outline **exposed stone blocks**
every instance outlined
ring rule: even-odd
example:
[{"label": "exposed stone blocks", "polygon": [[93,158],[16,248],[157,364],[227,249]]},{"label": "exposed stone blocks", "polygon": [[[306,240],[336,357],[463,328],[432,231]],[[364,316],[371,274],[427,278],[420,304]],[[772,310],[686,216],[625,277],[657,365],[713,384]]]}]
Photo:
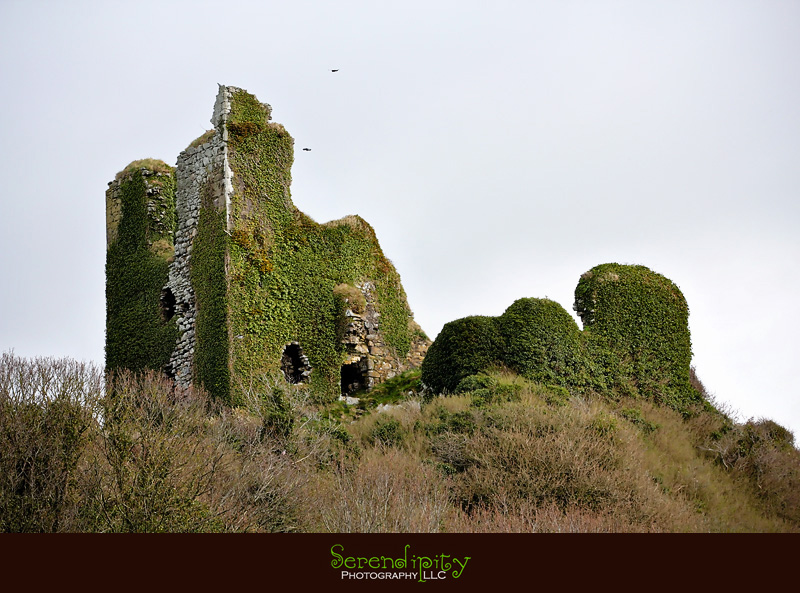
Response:
[{"label": "exposed stone blocks", "polygon": [[170,360],[170,373],[180,387],[188,387],[192,381],[192,365],[196,341],[195,337],[196,303],[190,275],[192,245],[197,233],[197,228],[203,192],[207,192],[214,207],[228,213],[232,188],[232,174],[227,159],[227,131],[225,125],[230,109],[229,90],[225,87],[220,87],[212,119],[216,132],[205,144],[188,148],[179,155],[177,166],[176,210],[178,225],[175,240],[175,258],[170,268],[168,288],[174,296],[176,304],[175,308],[180,332],[177,344]]},{"label": "exposed stone blocks", "polygon": [[366,303],[364,312],[359,314],[347,309],[345,314],[348,320],[342,341],[347,353],[346,363],[359,363],[365,378],[365,387],[370,388],[393,377],[397,374],[406,370],[419,367],[430,343],[429,339],[418,336],[413,340],[407,356],[401,359],[386,343],[383,333],[380,328],[380,314],[377,310],[373,284],[368,281],[355,286],[361,291]]}]

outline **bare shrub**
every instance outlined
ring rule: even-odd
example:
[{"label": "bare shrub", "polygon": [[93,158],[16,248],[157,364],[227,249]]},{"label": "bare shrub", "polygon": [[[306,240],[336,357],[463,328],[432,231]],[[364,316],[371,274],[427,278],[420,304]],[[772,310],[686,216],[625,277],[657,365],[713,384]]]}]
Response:
[{"label": "bare shrub", "polygon": [[294,459],[291,439],[295,425],[280,426],[280,417],[293,415],[292,406],[303,400],[303,396],[280,385],[270,386],[269,391],[244,390],[246,407],[233,409],[215,404],[204,393],[191,389],[178,394],[171,391],[171,383],[158,375],[121,373],[111,382],[106,403],[108,419],[102,450],[94,465],[100,473],[99,502],[104,531],[236,531],[281,532],[302,530],[303,486],[307,480],[306,474]]},{"label": "bare shrub", "polygon": [[0,358],[0,531],[31,532],[73,531],[79,529],[79,517],[82,507],[75,472],[84,451],[98,432],[98,404],[103,394],[103,378],[97,367],[67,359],[39,358],[32,360],[22,359],[5,352]]},{"label": "bare shrub", "polygon": [[215,434],[209,413],[212,404],[203,393],[189,390],[178,395],[173,393],[171,381],[154,372],[138,374],[122,371],[109,380],[104,405],[105,420],[103,444],[96,450],[92,465],[96,473],[96,498],[92,500],[97,509],[98,529],[102,531],[167,532],[215,531],[222,527],[203,499],[211,492],[214,477],[224,456],[223,441]]},{"label": "bare shrub", "polygon": [[719,460],[736,475],[750,484],[758,500],[767,512],[792,523],[795,529],[800,529],[800,452],[794,446],[794,436],[791,431],[768,419],[751,420],[731,432],[721,445]]},{"label": "bare shrub", "polygon": [[[309,474],[301,462],[296,461],[297,453],[286,452],[287,441],[264,431],[264,418],[256,415],[247,409],[224,409],[216,425],[217,437],[227,443],[227,448],[215,474],[207,500],[221,522],[225,531],[248,532],[289,532],[305,530],[306,486]],[[310,457],[309,449],[302,449],[303,453]]]}]

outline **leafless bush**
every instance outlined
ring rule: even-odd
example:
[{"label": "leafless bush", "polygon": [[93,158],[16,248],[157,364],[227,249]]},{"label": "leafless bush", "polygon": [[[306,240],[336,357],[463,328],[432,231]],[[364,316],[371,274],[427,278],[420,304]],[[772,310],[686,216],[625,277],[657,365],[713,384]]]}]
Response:
[{"label": "leafless bush", "polygon": [[719,461],[734,474],[750,483],[757,498],[767,511],[793,524],[796,529],[800,529],[800,452],[794,447],[794,435],[787,429],[768,419],[751,420],[743,425],[738,426],[720,443]]},{"label": "leafless bush", "polygon": [[219,530],[221,524],[203,499],[210,494],[215,475],[224,459],[224,441],[218,437],[211,412],[211,403],[204,394],[192,390],[175,395],[170,381],[153,372],[137,374],[123,371],[109,380],[104,404],[105,422],[101,446],[95,449],[92,461],[96,486],[92,500],[97,512],[98,531],[179,532]]},{"label": "leafless bush", "polygon": [[38,358],[29,361],[5,352],[0,359],[0,531],[76,531],[82,502],[76,488],[75,470],[86,448],[97,433],[99,414],[98,404],[103,394],[103,378],[99,370],[93,366],[68,359]]},{"label": "leafless bush", "polygon": [[297,461],[297,453],[286,452],[286,440],[276,440],[263,432],[263,418],[255,415],[245,408],[224,410],[218,421],[217,437],[227,444],[224,456],[214,479],[208,499],[210,506],[219,517],[225,531],[248,532],[289,532],[305,530],[305,515],[302,510],[306,507],[308,474],[303,463]]},{"label": "leafless bush", "polygon": [[254,390],[245,391],[246,407],[234,409],[214,404],[201,392],[190,390],[177,397],[171,392],[169,382],[154,374],[134,375],[124,373],[114,379],[107,403],[109,420],[104,441],[103,458],[95,467],[107,466],[107,476],[100,491],[102,514],[110,531],[296,531],[302,528],[302,503],[306,474],[295,460],[295,448],[291,446],[292,428],[280,430],[275,429],[276,413],[291,413],[291,402],[285,393],[274,390],[264,394]]}]

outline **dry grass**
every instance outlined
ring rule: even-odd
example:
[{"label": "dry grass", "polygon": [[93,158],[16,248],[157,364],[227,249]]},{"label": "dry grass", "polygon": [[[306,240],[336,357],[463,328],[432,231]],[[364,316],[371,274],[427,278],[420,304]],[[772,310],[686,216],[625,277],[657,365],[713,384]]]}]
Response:
[{"label": "dry grass", "polygon": [[214,129],[212,129],[205,132],[200,136],[191,142],[187,148],[195,148],[207,143],[213,138],[216,132]]},{"label": "dry grass", "polygon": [[123,176],[138,170],[144,169],[155,172],[167,174],[171,174],[175,169],[160,159],[147,158],[144,159],[133,161],[122,170],[115,175],[115,180],[119,180]]},{"label": "dry grass", "polygon": [[335,286],[333,290],[334,295],[338,296],[343,299],[350,309],[355,313],[360,314],[364,313],[366,306],[366,299],[359,289],[352,285],[342,283]]},{"label": "dry grass", "polygon": [[317,495],[312,511],[319,531],[335,532],[373,533],[380,532],[396,533],[438,532],[446,514],[451,510],[447,487],[442,477],[415,457],[396,448],[383,449],[372,449],[365,452],[358,465],[351,470],[340,471],[320,481],[315,491]]},{"label": "dry grass", "polygon": [[9,354],[0,359],[0,524],[3,531],[198,531],[461,532],[607,532],[798,531],[800,524],[800,456],[790,432],[767,419],[737,424],[721,413],[699,410],[688,419],[643,399],[579,398],[498,371],[487,389],[428,401],[407,399],[368,414],[345,427],[325,416],[306,387],[287,386],[278,378],[262,378],[242,388],[244,406],[235,409],[219,406],[196,391],[174,392],[170,383],[157,375],[123,373],[106,383],[100,370],[66,360],[39,359],[29,362]]}]

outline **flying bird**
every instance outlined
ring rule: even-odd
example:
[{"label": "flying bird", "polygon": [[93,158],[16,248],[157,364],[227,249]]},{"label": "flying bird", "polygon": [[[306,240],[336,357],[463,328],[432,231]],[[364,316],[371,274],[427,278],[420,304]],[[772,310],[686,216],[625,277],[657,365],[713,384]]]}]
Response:
[{"label": "flying bird", "polygon": [[338,69],[332,69],[331,72],[338,72]]},{"label": "flying bird", "polygon": [[309,148],[304,148],[301,150],[306,151],[311,151],[311,149]]}]

